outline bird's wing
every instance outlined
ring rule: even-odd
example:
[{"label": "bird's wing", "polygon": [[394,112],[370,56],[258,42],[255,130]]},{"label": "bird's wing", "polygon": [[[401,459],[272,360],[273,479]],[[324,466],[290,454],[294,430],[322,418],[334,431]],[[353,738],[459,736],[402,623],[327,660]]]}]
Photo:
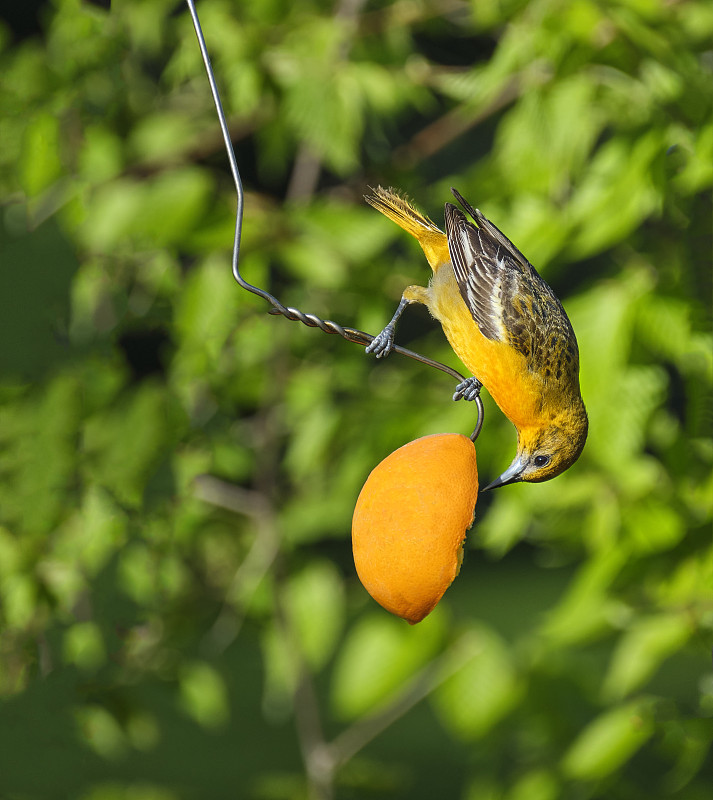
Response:
[{"label": "bird's wing", "polygon": [[445,209],[446,232],[452,264],[461,295],[483,335],[490,339],[507,343],[525,356],[529,368],[536,370],[556,369],[561,356],[567,366],[578,360],[576,340],[570,323],[558,299],[524,256],[500,230],[475,209],[471,211],[478,226],[472,224],[458,208],[447,202]]}]

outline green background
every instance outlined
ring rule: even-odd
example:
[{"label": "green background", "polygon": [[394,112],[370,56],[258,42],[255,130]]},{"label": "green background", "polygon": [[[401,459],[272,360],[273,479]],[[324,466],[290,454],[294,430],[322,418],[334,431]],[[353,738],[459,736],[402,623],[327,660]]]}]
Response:
[{"label": "green background", "polygon": [[[713,152],[713,5],[707,0],[425,0],[313,2],[309,0],[201,0],[198,5],[247,191],[241,265],[247,279],[302,310],[374,333],[388,320],[406,284],[426,281],[428,268],[415,241],[362,202],[369,185],[399,186],[439,224],[453,185],[512,238],[562,298],[578,336],[591,437],[577,465],[551,483],[504,487],[479,501],[462,572],[432,616],[412,628],[376,606],[356,579],[350,550],[350,517],[367,473],[391,451],[426,433],[472,430],[474,409],[451,401],[451,378],[399,355],[377,363],[359,346],[267,313],[267,304],[237,287],[229,271],[236,199],[190,17],[176,0],[116,2],[111,10],[75,0],[53,0],[0,26],[0,326],[0,795],[3,799],[184,800],[191,798],[461,798],[465,800],[708,799],[713,785],[713,628],[711,283]],[[482,481],[496,477],[513,459],[516,432],[486,396],[486,424],[476,446]],[[424,309],[409,309],[398,332],[399,343],[462,369]]]}]

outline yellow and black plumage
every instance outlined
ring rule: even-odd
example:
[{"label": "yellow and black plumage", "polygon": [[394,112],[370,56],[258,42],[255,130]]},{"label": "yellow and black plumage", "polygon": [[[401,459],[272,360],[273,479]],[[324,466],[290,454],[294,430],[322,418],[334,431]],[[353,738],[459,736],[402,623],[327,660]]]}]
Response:
[{"label": "yellow and black plumage", "polygon": [[434,274],[427,287],[413,285],[405,289],[397,314],[366,350],[382,358],[393,348],[394,322],[409,303],[422,302],[442,325],[447,338],[459,358],[474,375],[456,394],[472,400],[482,383],[518,431],[518,452],[510,467],[489,488],[521,480],[535,482],[551,479],[572,465],[580,455],[587,436],[588,421],[579,386],[579,354],[575,334],[560,301],[530,263],[499,229],[453,191],[476,224],[469,221],[463,212],[448,202],[445,206],[445,233],[394,190],[378,188],[365,200],[418,239]]}]

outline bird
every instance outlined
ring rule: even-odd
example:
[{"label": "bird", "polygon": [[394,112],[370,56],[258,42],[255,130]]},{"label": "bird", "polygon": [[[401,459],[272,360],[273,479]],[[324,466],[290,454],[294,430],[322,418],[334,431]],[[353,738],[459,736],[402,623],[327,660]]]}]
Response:
[{"label": "bird", "polygon": [[421,302],[441,325],[451,347],[472,375],[457,386],[453,399],[475,400],[483,386],[517,430],[517,453],[509,467],[483,490],[520,482],[543,482],[558,476],[575,463],[582,451],[588,434],[588,419],[579,384],[579,351],[575,333],[561,302],[520,250],[478,210],[473,208],[455,189],[450,189],[471,220],[455,204],[445,203],[445,233],[397,190],[377,187],[364,200],[417,239],[433,272],[428,286],[412,285],[406,288],[393,318],[365,349],[381,359],[393,350],[396,322],[408,305]]}]

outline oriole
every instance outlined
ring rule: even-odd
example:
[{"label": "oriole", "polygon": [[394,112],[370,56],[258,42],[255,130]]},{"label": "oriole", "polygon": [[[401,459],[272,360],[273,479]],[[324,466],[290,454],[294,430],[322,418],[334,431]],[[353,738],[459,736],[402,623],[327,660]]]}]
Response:
[{"label": "oriole", "polygon": [[380,358],[389,354],[394,345],[394,325],[406,306],[421,302],[440,323],[452,348],[473,375],[457,387],[454,399],[475,399],[482,384],[518,431],[517,455],[508,468],[486,490],[518,481],[541,482],[561,474],[575,462],[582,451],[588,431],[588,420],[579,385],[579,352],[574,330],[558,298],[519,250],[490,221],[451,190],[478,226],[469,222],[464,213],[450,203],[445,204],[445,233],[396,191],[379,187],[364,199],[418,240],[433,271],[428,287],[413,285],[406,288],[393,319],[366,349]]}]

